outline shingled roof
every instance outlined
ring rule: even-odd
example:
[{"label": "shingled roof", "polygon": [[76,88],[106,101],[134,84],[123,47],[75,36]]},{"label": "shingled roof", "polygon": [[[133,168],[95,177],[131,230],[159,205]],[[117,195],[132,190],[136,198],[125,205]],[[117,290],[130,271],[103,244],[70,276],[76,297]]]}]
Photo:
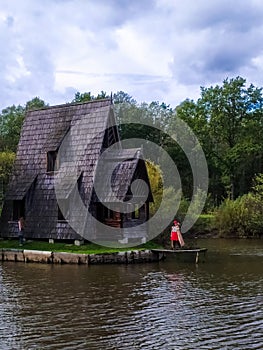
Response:
[{"label": "shingled roof", "polygon": [[25,174],[20,176],[18,184],[16,180],[10,183],[9,189],[5,197],[6,200],[22,200],[33,183],[37,176],[36,174],[32,174],[28,173],[30,174]]},{"label": "shingled roof", "polygon": [[[134,182],[134,180],[142,179],[148,186],[148,201],[153,201],[151,190],[146,168],[141,149],[139,148],[132,148],[130,149],[126,149],[114,150],[107,152],[107,155],[103,164],[102,174],[98,172],[95,176],[99,178],[99,184],[101,196],[100,200],[104,202],[114,202],[116,199],[122,201],[128,201],[136,195],[138,201],[140,193],[143,198],[143,192],[139,182]],[[132,194],[131,188],[131,184],[135,184]]]},{"label": "shingled roof", "polygon": [[[77,160],[77,164],[72,162],[71,166],[78,167],[85,166],[86,170],[85,175],[87,188],[92,187],[92,182],[96,161],[99,156],[103,141],[104,133],[106,129],[111,107],[111,99],[101,100],[78,104],[69,104],[45,108],[28,112],[22,129],[13,175],[11,179],[7,195],[8,200],[21,197],[32,183],[34,179],[37,175],[46,174],[46,159],[48,151],[54,151],[58,150],[69,130],[74,130],[74,125],[76,128],[75,132],[71,133],[71,146],[74,152],[74,160]],[[88,168],[86,163],[88,157]],[[80,121],[81,125],[77,125]]]}]

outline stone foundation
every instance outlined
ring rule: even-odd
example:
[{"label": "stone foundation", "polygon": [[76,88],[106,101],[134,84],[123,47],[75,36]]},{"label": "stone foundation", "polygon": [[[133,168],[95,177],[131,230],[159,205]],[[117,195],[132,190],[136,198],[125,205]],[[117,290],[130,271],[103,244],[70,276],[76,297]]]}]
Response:
[{"label": "stone foundation", "polygon": [[1,249],[0,249],[0,261],[29,262],[47,263],[60,264],[106,264],[129,264],[136,263],[155,262],[161,260],[161,256],[158,254],[149,250],[136,250],[132,251],[111,253],[97,254],[81,254],[61,252],[42,251],[30,250]]}]

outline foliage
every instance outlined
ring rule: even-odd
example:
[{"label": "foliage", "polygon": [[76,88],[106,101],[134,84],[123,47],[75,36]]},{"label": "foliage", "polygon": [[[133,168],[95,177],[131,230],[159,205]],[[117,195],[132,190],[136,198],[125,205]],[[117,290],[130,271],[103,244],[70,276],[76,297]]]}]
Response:
[{"label": "foliage", "polygon": [[25,108],[26,111],[39,109],[42,108],[46,107],[49,105],[45,103],[44,100],[43,100],[38,97],[36,97],[26,103]]},{"label": "foliage", "polygon": [[133,97],[123,91],[119,91],[113,94],[113,100],[114,104],[118,105],[119,104],[137,104],[136,100],[132,98]]},{"label": "foliage", "polygon": [[109,97],[105,91],[101,91],[97,96],[91,95],[91,92],[83,92],[85,93],[76,92],[75,95],[74,99],[71,101],[74,103],[87,102],[89,101],[102,99],[109,98]]},{"label": "foliage", "polygon": [[[160,206],[163,200],[164,205],[163,214],[165,217],[167,209],[171,208],[175,208],[177,203],[178,203],[181,196],[181,191],[176,193],[173,187],[169,187],[163,188],[163,174],[161,170],[159,165],[157,165],[153,162],[147,160],[146,162],[149,179],[153,196],[154,202],[150,204],[150,215],[152,216],[156,213]],[[177,215],[177,219],[183,220],[182,219],[186,211],[184,212],[185,207],[181,203],[186,203],[188,209],[189,202],[182,199],[180,202],[180,204]]]},{"label": "foliage", "polygon": [[1,188],[0,195],[0,201],[2,201],[5,190],[8,183],[9,177],[11,173],[13,165],[15,158],[15,153],[13,152],[7,151],[5,152],[0,152],[0,184]]},{"label": "foliage", "polygon": [[3,151],[9,150],[10,151],[15,152],[19,141],[20,133],[21,129],[24,119],[25,112],[25,108],[20,105],[16,106],[15,105],[3,109],[1,115],[0,138],[1,136],[0,143],[0,149]]},{"label": "foliage", "polygon": [[254,179],[252,189],[254,194],[261,200],[263,200],[263,174],[257,174]]},{"label": "foliage", "polygon": [[216,173],[225,176],[230,195],[232,199],[247,192],[249,185],[254,175],[251,169],[255,170],[256,164],[251,160],[255,157],[262,157],[262,151],[261,140],[253,137],[256,127],[260,135],[263,135],[262,122],[261,124],[263,99],[262,94],[262,88],[256,88],[252,84],[246,88],[246,80],[240,77],[233,79],[225,79],[222,86],[218,86],[206,88],[201,87],[201,97],[198,101],[199,110],[206,118],[208,125],[208,141],[210,150],[209,157]]},{"label": "foliage", "polygon": [[226,199],[224,203],[220,206],[216,212],[215,219],[215,226],[221,236],[248,237],[257,237],[262,235],[263,229],[263,206],[262,197],[260,198],[257,194],[250,193],[237,198],[236,200]]},{"label": "foliage", "polygon": [[214,220],[215,222],[214,215],[212,214],[201,214],[191,229],[191,233],[196,236],[209,235],[213,235],[217,233],[215,229],[215,225]]},{"label": "foliage", "polygon": [[165,143],[166,137],[165,133],[160,130],[166,130],[168,126],[168,121],[174,111],[167,105],[164,102],[160,103],[155,101],[149,104],[145,103],[138,104],[128,95],[119,92],[120,95],[113,97],[118,100],[115,110],[117,120],[120,125],[120,135],[122,140],[132,138],[139,138],[153,142],[163,147]]},{"label": "foliage", "polygon": [[196,221],[198,218],[203,209],[203,203],[205,202],[206,198],[206,192],[198,188],[196,192],[193,196],[191,200],[191,201],[185,197],[182,198],[179,209],[179,215],[182,221],[185,216],[187,215],[192,219]]},{"label": "foliage", "polygon": [[40,97],[36,97],[26,103],[25,107],[20,105],[16,106],[14,105],[6,108],[2,110],[2,112],[0,116],[1,120],[0,129],[0,151],[7,151],[16,152],[17,146],[19,141],[22,125],[25,117],[25,113],[30,110],[41,108],[47,106],[44,101],[39,98]]},{"label": "foliage", "polygon": [[0,152],[0,179],[4,181],[7,180],[11,172],[13,164],[15,157],[15,153],[13,152],[7,151],[9,152]]},{"label": "foliage", "polygon": [[151,187],[152,194],[153,196],[154,202],[150,204],[150,214],[153,215],[158,210],[160,203],[160,197],[162,196],[163,190],[162,172],[159,166],[152,162],[148,160],[146,160],[146,165],[150,183]]},{"label": "foliage", "polygon": [[[263,147],[261,141],[263,137],[263,105],[262,88],[258,88],[252,85],[246,87],[246,80],[240,77],[231,79],[224,79],[222,86],[218,85],[209,87],[201,87],[201,95],[197,102],[188,99],[182,102],[176,109],[176,116],[185,121],[190,127],[197,137],[201,145],[206,156],[210,177],[209,185],[210,201],[212,200],[215,206],[219,205],[228,195],[233,199],[246,193],[251,189],[252,180],[256,172],[263,172]],[[181,150],[173,147],[173,158],[183,174],[183,185],[191,183],[191,172],[187,171],[187,161],[184,157]],[[175,128],[176,122],[176,118],[171,118],[170,123],[170,129]],[[190,198],[190,192],[185,194]]]}]

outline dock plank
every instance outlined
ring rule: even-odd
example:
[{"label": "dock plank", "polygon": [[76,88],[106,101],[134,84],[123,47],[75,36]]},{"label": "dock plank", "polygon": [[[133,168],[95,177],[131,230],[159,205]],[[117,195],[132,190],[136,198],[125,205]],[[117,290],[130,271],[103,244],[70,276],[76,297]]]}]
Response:
[{"label": "dock plank", "polygon": [[206,252],[207,250],[207,248],[198,248],[196,249],[173,249],[175,250],[169,249],[152,249],[153,252],[164,253],[195,253]]},{"label": "dock plank", "polygon": [[198,264],[201,255],[202,255],[204,259],[207,249],[207,248],[186,249],[184,249],[178,248],[180,249],[152,249],[152,252],[162,256],[162,260],[169,256],[177,256],[179,260],[179,256],[183,258],[183,257],[187,258],[185,257],[193,258],[195,263]]}]

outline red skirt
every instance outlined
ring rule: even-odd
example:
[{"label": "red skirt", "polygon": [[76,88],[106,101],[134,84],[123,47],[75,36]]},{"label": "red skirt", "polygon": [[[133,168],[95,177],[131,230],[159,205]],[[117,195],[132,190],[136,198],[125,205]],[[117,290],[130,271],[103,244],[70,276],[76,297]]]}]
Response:
[{"label": "red skirt", "polygon": [[173,231],[171,233],[171,240],[176,241],[178,241],[178,236],[177,232]]}]

